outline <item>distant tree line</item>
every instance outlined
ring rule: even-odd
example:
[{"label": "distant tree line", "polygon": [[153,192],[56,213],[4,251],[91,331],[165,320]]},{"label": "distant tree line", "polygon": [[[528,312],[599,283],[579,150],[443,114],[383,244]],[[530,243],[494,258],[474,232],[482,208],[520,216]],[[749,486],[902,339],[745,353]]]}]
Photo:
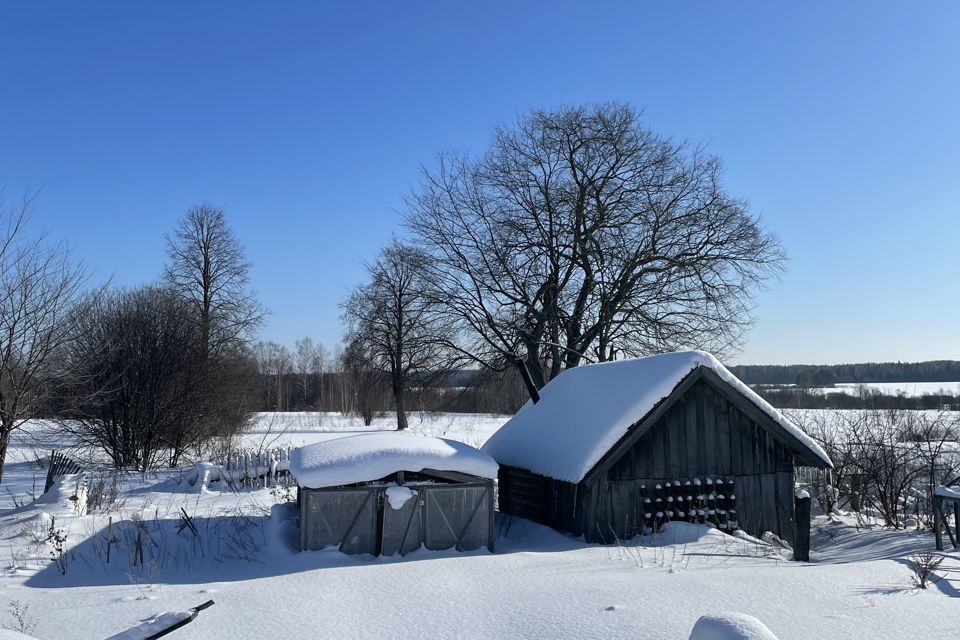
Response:
[{"label": "distant tree line", "polygon": [[747,384],[795,384],[808,387],[825,386],[838,383],[920,382],[953,382],[960,381],[960,361],[945,360],[912,363],[896,362],[828,365],[738,365],[729,367],[731,371]]},{"label": "distant tree line", "polygon": [[[275,342],[259,342],[252,348],[257,369],[255,404],[256,411],[334,412],[360,417],[368,425],[376,417],[398,410],[389,374],[375,363],[350,348],[337,347],[331,354],[320,342],[304,337],[292,350]],[[517,369],[509,368],[502,371],[486,369],[426,371],[421,375],[404,377],[404,408],[409,411],[513,414],[528,398]]]},{"label": "distant tree line", "polygon": [[956,392],[932,393],[915,396],[900,394],[882,393],[875,390],[862,390],[854,395],[840,391],[832,392],[820,390],[814,391],[801,387],[778,387],[760,386],[753,389],[775,407],[785,409],[904,410],[939,410],[960,411],[960,399]]}]

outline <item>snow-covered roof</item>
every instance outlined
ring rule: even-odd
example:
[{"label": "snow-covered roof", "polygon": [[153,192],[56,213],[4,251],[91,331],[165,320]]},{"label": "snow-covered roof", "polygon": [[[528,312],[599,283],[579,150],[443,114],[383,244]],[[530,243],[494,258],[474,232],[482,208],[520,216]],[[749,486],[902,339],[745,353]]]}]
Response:
[{"label": "snow-covered roof", "polygon": [[938,496],[960,500],[960,485],[952,486],[941,486],[936,487],[934,494]]},{"label": "snow-covered roof", "polygon": [[456,441],[419,435],[407,432],[380,432],[361,434],[338,438],[301,447],[291,453],[290,470],[301,487],[320,488],[377,480],[399,471],[418,472],[426,469],[457,472],[488,478],[496,478],[498,465],[490,456],[466,444]]},{"label": "snow-covered roof", "polygon": [[814,458],[832,466],[824,450],[804,432],[727,370],[713,355],[700,351],[680,351],[642,358],[585,365],[564,371],[541,390],[539,403],[528,402],[484,444],[483,450],[501,464],[523,468],[542,475],[575,483],[580,481],[623,436],[627,431],[673,391],[681,381],[697,367],[706,367],[734,388],[803,445]]}]

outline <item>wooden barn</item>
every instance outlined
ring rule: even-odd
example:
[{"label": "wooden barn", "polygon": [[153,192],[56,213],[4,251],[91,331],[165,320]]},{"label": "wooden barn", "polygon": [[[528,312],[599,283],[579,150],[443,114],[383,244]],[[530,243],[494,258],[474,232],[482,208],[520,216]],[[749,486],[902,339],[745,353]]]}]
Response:
[{"label": "wooden barn", "polygon": [[596,543],[627,539],[671,521],[710,522],[723,529],[741,529],[756,537],[769,530],[792,545],[796,543],[795,474],[796,467],[832,468],[827,454],[804,432],[735,377],[709,353],[690,351],[583,366],[565,371],[542,389],[538,403],[529,402],[491,438],[483,448],[499,463],[499,511],[536,521]]},{"label": "wooden barn", "polygon": [[348,434],[296,449],[291,455],[290,470],[297,482],[301,550],[316,550],[332,547],[349,554],[403,555],[421,548],[432,550],[494,548],[494,481],[498,465],[488,456],[464,443],[403,432]]}]

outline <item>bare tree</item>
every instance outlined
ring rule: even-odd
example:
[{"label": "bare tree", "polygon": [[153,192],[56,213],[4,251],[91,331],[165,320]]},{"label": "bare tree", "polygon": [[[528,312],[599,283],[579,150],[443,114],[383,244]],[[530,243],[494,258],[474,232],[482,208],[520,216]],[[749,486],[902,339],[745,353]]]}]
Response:
[{"label": "bare tree", "polygon": [[318,409],[322,401],[323,385],[322,376],[326,360],[326,351],[321,343],[316,343],[309,337],[305,337],[296,341],[294,347],[294,365],[299,381],[302,407],[306,408],[312,400],[313,396],[311,389],[311,383],[316,385],[317,400],[316,405]]},{"label": "bare tree", "polygon": [[249,355],[242,349],[222,349],[215,355],[202,353],[200,327],[194,320],[192,303],[167,287],[149,286],[101,293],[78,306],[74,338],[64,351],[64,363],[72,375],[59,396],[58,416],[62,428],[85,444],[107,452],[115,466],[149,470],[164,462],[175,467],[189,450],[203,456],[217,438],[229,439],[245,427],[251,415],[254,395],[251,386],[256,378]]},{"label": "bare tree", "polygon": [[198,382],[204,389],[205,410],[202,421],[194,427],[197,434],[231,434],[250,420],[251,388],[236,374],[251,369],[249,345],[265,314],[249,286],[249,265],[243,248],[228,224],[222,210],[204,203],[190,208],[167,239],[168,262],[165,271],[165,280],[168,287],[187,303],[192,315],[186,320],[197,325],[199,336],[197,346],[205,372]]},{"label": "bare tree", "polygon": [[132,467],[144,471],[158,465],[164,451],[173,449],[176,457],[187,447],[186,439],[199,436],[197,426],[204,412],[204,366],[199,349],[200,335],[186,302],[174,293],[154,287],[112,292],[86,304],[79,315],[77,337],[66,352],[75,377],[67,389],[62,427],[86,444],[105,450],[117,467]]},{"label": "bare tree", "polygon": [[479,159],[453,154],[442,155],[436,168],[425,172],[422,186],[409,197],[405,222],[419,247],[429,256],[429,278],[436,295],[456,323],[462,352],[482,365],[497,366],[523,357],[537,387],[585,360],[603,361],[678,347],[703,347],[722,354],[738,347],[744,330],[751,325],[750,300],[757,287],[780,267],[784,255],[775,236],[765,231],[756,215],[722,188],[720,162],[697,148],[660,137],[642,125],[638,111],[629,106],[614,104],[533,112],[512,127],[498,127],[489,150]]},{"label": "bare tree", "polygon": [[[335,384],[334,398],[339,412],[344,415],[349,413],[347,398],[348,394],[346,387],[345,380],[344,361],[345,361],[343,345],[338,344],[334,346],[330,362],[331,373],[333,378],[331,382],[332,388]],[[332,402],[330,406],[334,406]]]},{"label": "bare tree", "polygon": [[272,341],[259,341],[254,347],[253,352],[264,386],[264,396],[268,407],[275,411],[285,411],[288,406],[288,390],[287,383],[293,368],[293,359],[288,349],[284,346]]},{"label": "bare tree", "polygon": [[370,282],[357,288],[341,306],[349,327],[348,342],[362,343],[373,359],[376,366],[388,373],[397,416],[398,430],[407,429],[407,395],[412,384],[423,386],[448,369],[449,361],[450,324],[447,315],[431,294],[423,279],[425,255],[395,239],[383,249],[376,260],[365,265]]},{"label": "bare tree", "polygon": [[35,416],[37,410],[64,380],[67,374],[58,356],[74,336],[71,312],[86,281],[85,269],[72,263],[68,249],[63,244],[49,244],[44,236],[30,237],[25,230],[32,198],[25,198],[19,205],[9,209],[0,225],[0,479],[12,434],[28,419]]},{"label": "bare tree", "polygon": [[932,487],[955,474],[958,465],[952,449],[960,433],[957,419],[945,413],[928,414],[923,412],[892,410],[859,411],[837,414],[842,441],[838,448],[844,449],[841,455],[850,473],[861,476],[865,503],[882,514],[885,525],[897,528],[905,527],[907,498],[926,495],[926,503],[932,504]]},{"label": "bare tree", "polygon": [[192,302],[201,333],[201,349],[204,354],[215,353],[220,349],[231,348],[237,341],[248,342],[263,319],[264,311],[249,288],[249,265],[242,246],[229,226],[222,210],[206,204],[191,207],[177,225],[172,236],[167,237],[168,262],[164,276],[169,285]]},{"label": "bare tree", "polygon": [[365,426],[370,426],[373,420],[379,412],[382,395],[382,387],[385,376],[383,371],[377,367],[375,358],[371,352],[368,344],[362,340],[353,340],[343,349],[341,357],[341,379],[349,413],[354,413],[362,418]]}]

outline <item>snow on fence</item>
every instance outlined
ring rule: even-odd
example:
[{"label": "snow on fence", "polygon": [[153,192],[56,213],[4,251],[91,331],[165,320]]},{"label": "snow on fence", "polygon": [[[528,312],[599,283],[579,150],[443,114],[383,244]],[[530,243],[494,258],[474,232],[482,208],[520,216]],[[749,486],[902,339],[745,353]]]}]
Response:
[{"label": "snow on fence", "polygon": [[279,482],[286,486],[289,480],[289,471],[291,447],[277,447],[268,450],[235,449],[219,460],[198,463],[186,478],[191,486],[199,485],[201,492],[208,489],[211,483],[222,482],[232,489],[247,488],[261,488],[274,485]]},{"label": "snow on fence", "polygon": [[57,477],[68,474],[80,473],[83,469],[81,463],[67,456],[56,450],[52,450],[45,483],[44,494],[48,491],[54,483]]}]

